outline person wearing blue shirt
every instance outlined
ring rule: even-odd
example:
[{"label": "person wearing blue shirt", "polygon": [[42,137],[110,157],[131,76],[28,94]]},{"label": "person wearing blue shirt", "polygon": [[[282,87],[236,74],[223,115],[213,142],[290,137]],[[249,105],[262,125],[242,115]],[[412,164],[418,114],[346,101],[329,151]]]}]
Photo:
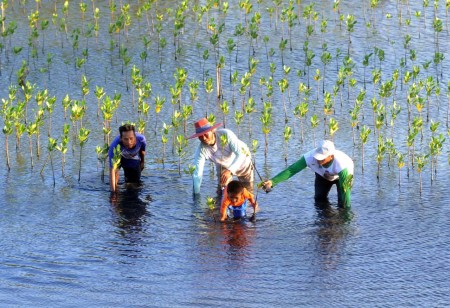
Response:
[{"label": "person wearing blue shirt", "polygon": [[[119,179],[119,171],[123,167],[125,180],[126,183],[140,183],[141,172],[144,168],[144,159],[146,147],[146,138],[141,134],[135,132],[135,127],[130,124],[126,124],[119,127],[119,134],[112,142],[109,148],[108,157],[109,155],[110,175],[110,190],[116,193]],[[113,165],[114,151],[119,145],[120,151],[120,162],[118,166]]]}]

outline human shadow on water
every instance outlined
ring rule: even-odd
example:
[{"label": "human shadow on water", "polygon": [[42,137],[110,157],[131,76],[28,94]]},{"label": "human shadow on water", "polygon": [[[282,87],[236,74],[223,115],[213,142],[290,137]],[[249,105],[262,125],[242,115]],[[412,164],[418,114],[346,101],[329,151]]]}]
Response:
[{"label": "human shadow on water", "polygon": [[112,207],[118,218],[117,223],[120,228],[124,229],[128,229],[134,227],[140,227],[142,223],[142,218],[147,212],[147,206],[152,200],[150,195],[145,196],[143,201],[142,196],[142,185],[134,184],[128,184],[124,184],[124,189],[122,189],[117,192],[110,194],[110,200]]},{"label": "human shadow on water", "polygon": [[314,203],[317,213],[317,218],[315,222],[317,237],[317,241],[316,250],[321,267],[326,270],[334,269],[341,260],[345,252],[345,242],[352,229],[351,223],[353,216],[351,209],[337,208],[332,205],[327,201],[317,201]]}]

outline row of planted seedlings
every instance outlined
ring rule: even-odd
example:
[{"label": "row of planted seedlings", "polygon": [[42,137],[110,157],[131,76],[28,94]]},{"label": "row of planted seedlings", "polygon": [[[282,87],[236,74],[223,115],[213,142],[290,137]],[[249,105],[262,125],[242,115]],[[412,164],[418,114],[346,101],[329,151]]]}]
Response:
[{"label": "row of planted seedlings", "polygon": [[[51,18],[46,18],[40,13],[41,3],[37,3],[36,9],[29,13],[29,46],[28,57],[36,58],[40,48],[45,55],[46,39],[53,30],[60,34],[61,47],[67,40],[73,49],[73,55],[77,60],[77,66],[82,67],[87,60],[89,53],[89,42],[94,35],[97,42],[102,29],[102,19],[109,19],[110,53],[112,57],[116,48],[123,59],[122,70],[131,63],[124,43],[129,35],[129,30],[135,22],[138,26],[138,31],[143,42],[143,49],[139,56],[143,63],[148,59],[148,49],[151,44],[156,44],[161,66],[165,57],[168,38],[163,36],[166,27],[173,36],[174,61],[183,50],[182,39],[190,31],[189,17],[196,26],[196,31],[205,31],[210,37],[216,51],[220,48],[224,41],[230,42],[222,38],[224,32],[225,22],[230,6],[229,2],[208,1],[203,5],[182,1],[176,8],[166,7],[156,1],[144,1],[138,4],[135,14],[129,13],[132,9],[130,4],[123,4],[119,7],[111,1],[106,13],[100,10],[93,1],[90,13],[85,2],[80,1],[79,10],[65,1],[61,8],[55,3]],[[268,27],[281,28],[281,39],[278,45],[282,65],[284,65],[284,55],[288,50],[293,51],[293,41],[298,40],[292,33],[301,33],[301,39],[305,41],[305,56],[311,60],[314,56],[308,48],[308,40],[322,40],[332,30],[338,28],[344,33],[348,33],[347,53],[351,52],[352,35],[355,31],[358,20],[355,15],[342,13],[340,1],[335,1],[332,7],[321,7],[322,13],[315,9],[315,2],[303,6],[293,1],[286,3],[275,1],[268,7],[262,6],[260,1],[239,1],[239,9],[241,22],[236,24],[234,31],[235,41],[231,40],[231,44],[236,46],[236,60],[240,45],[246,45],[242,42],[245,37],[249,38],[250,48],[254,49],[260,42],[264,42],[267,58],[275,53],[275,48],[266,48],[272,36],[264,35],[261,29],[262,25]],[[438,17],[443,14],[443,6],[435,1],[433,19],[429,22],[424,18],[423,24],[431,23],[434,30],[435,60],[438,65],[443,61],[443,55],[439,47],[439,37],[444,29],[444,22]],[[12,53],[13,59],[22,51],[22,47],[12,45],[12,38],[17,28],[16,22],[11,22],[6,25],[2,23],[2,32],[5,44],[1,46],[7,58]],[[411,11],[409,4],[399,3],[397,12],[400,26],[406,25],[406,33],[410,33]],[[375,24],[374,14],[366,15],[364,10],[364,16],[360,22],[365,24],[368,38]],[[223,69],[223,60],[214,52],[217,70]],[[47,68],[42,68],[42,72],[48,72],[52,62],[52,53],[47,53]],[[7,21],[8,1],[3,1],[2,17]],[[379,1],[370,1],[370,9],[374,11],[381,8]],[[448,7],[446,2],[445,9],[445,27],[448,34]],[[324,10],[333,10],[337,15],[332,19]],[[391,20],[393,17],[391,13],[386,13],[386,19]],[[263,20],[264,14],[268,14],[270,22]],[[308,83],[311,65],[307,65]],[[208,57],[208,50],[205,48],[203,56]],[[416,11],[416,16],[421,17],[420,11]],[[80,44],[85,47],[80,53]],[[422,25],[418,19],[419,30]],[[219,80],[216,87],[221,88]],[[50,20],[54,29],[50,29]],[[408,13],[402,13],[402,8]],[[404,22],[402,16],[407,16]],[[429,7],[425,4],[424,9]]]},{"label": "row of planted seedlings", "polygon": [[[37,157],[40,157],[40,133],[46,115],[49,129],[48,148],[50,161],[53,169],[52,153],[56,148],[63,154],[62,168],[64,172],[64,155],[67,150],[69,135],[69,126],[64,124],[62,140],[59,146],[54,138],[50,137],[53,109],[56,98],[48,96],[48,90],[34,91],[34,86],[27,81],[22,87],[23,100],[17,98],[17,87],[10,86],[8,100],[3,99],[2,112],[4,123],[5,145],[8,169],[9,167],[9,137],[15,127],[16,137],[16,148],[20,147],[21,136],[26,131],[29,138],[30,160],[32,169],[34,165],[32,139],[34,135],[36,140]],[[421,112],[432,91],[440,88],[437,83],[433,83],[427,78],[411,85],[407,93],[408,131],[408,165],[414,166],[414,157],[417,157],[417,167],[419,172],[423,169],[427,157],[431,157],[431,170],[435,172],[437,156],[442,152],[444,140],[443,134],[435,135],[440,122],[431,121],[430,128],[432,135],[429,144],[429,154],[414,155],[416,137],[420,134],[423,141],[423,117]],[[381,84],[379,95],[380,99],[374,98],[370,101],[373,113],[373,126],[376,130],[378,171],[385,153],[398,157],[399,172],[404,165],[403,156],[393,145],[395,121],[401,109],[394,98],[389,108],[391,117],[389,122],[391,138],[382,139],[382,130],[388,126],[387,114],[383,99],[389,98],[394,90],[394,83],[398,77],[395,73],[391,79]],[[163,144],[167,143],[169,127],[183,127],[183,132],[177,135],[173,134],[173,143],[177,142],[176,150],[179,157],[179,173],[181,169],[181,159],[185,153],[184,148],[186,144],[186,123],[192,114],[199,82],[190,82],[190,90],[192,105],[180,105],[183,85],[186,83],[186,69],[177,69],[175,75],[175,86],[171,87],[172,99],[172,110],[171,125],[163,124],[163,134],[161,138]],[[71,100],[67,94],[62,101],[65,115],[68,108],[70,108],[70,119],[72,123],[73,135],[80,143],[80,161],[83,147],[90,132],[83,125],[83,119],[86,109],[85,97],[89,92],[89,83],[84,75],[81,84],[84,96],[82,100]],[[95,94],[98,101],[97,117],[102,114],[103,120],[104,146],[96,148],[100,160],[105,161],[111,130],[110,122],[119,103],[120,96],[110,99],[100,87],[96,87]],[[143,132],[149,119],[148,114],[150,107],[146,101],[151,93],[151,84],[144,81],[138,70],[134,67],[130,76],[138,97],[137,112],[139,116],[138,131]],[[311,127],[314,131],[323,116],[324,126],[329,128],[323,133],[332,138],[338,127],[338,122],[332,116],[337,94],[324,93],[323,115],[314,114],[310,118]],[[238,128],[243,119],[244,113],[248,115],[251,130],[251,114],[256,111],[255,99],[250,96],[247,101],[246,89],[249,85],[249,76],[246,72],[241,80],[242,108],[235,108],[234,119]],[[273,89],[266,83],[267,91],[259,119],[265,139],[265,153],[267,153],[268,137],[272,123],[272,99]],[[309,104],[318,105],[317,101],[310,99],[311,91],[304,83],[299,83],[298,96],[304,95],[303,101],[291,111],[300,119],[301,135],[303,137],[303,120],[308,112]],[[365,92],[362,88],[355,101],[355,107],[350,112],[352,129],[358,125],[360,113],[364,106]],[[361,129],[360,135],[363,151],[371,130],[365,124]],[[37,108],[33,121],[27,116],[30,102],[34,96]],[[218,103],[225,123],[229,109],[225,100]],[[158,96],[154,98],[156,115],[161,111],[163,100]],[[283,135],[286,144],[291,135],[291,128],[286,125]],[[280,94],[285,91],[286,81],[279,80]],[[288,121],[286,105],[283,104],[286,124]],[[412,117],[412,107],[417,109],[418,115]],[[405,74],[403,83],[407,85],[409,74]],[[214,114],[209,114],[210,121],[215,122]],[[421,98],[422,90],[426,93],[427,99]],[[208,82],[205,82],[205,92],[209,91]],[[264,78],[260,78],[259,85],[264,85]],[[284,67],[285,73],[289,73],[289,68]],[[364,154],[361,167],[364,168]],[[374,79],[380,77],[373,73]],[[159,123],[155,118],[155,127]]]},{"label": "row of planted seedlings", "polygon": [[[272,99],[274,84],[274,78],[273,73],[276,67],[273,61],[270,65],[271,76],[266,79],[262,76],[259,81],[261,88],[266,87],[268,94],[262,110],[262,115],[259,119],[263,128],[263,133],[265,137],[265,153],[267,153],[268,141],[268,136],[270,132],[272,109]],[[250,92],[251,82],[248,80],[253,78],[254,72],[252,72],[252,68],[258,61],[250,58],[249,72],[245,72],[241,80],[241,85],[239,91],[242,98],[242,110],[235,110],[235,120],[239,131],[239,125],[242,121],[244,114],[250,114],[256,110],[256,107],[253,107],[255,100],[251,100]],[[179,120],[183,118],[182,114],[185,114],[183,122],[185,123],[189,114],[189,106],[180,104],[181,100],[181,95],[183,86],[186,79],[182,77],[177,77],[176,85],[171,88],[172,103],[173,109],[171,121],[172,125],[177,128],[180,124]],[[351,92],[357,83],[355,78],[349,78],[353,73],[351,69],[351,59],[348,55],[346,59],[350,64],[343,64],[344,70],[339,69],[338,76],[336,83],[337,90],[333,89],[333,96],[336,97],[335,93],[339,93],[342,106],[342,97],[345,84],[342,83],[347,80],[347,101],[351,96]],[[219,44],[218,37],[221,27],[217,27],[208,21],[211,32],[211,37],[210,41],[214,48],[217,72],[216,77],[216,86],[217,96],[220,97],[221,81],[220,68],[224,67],[225,58],[218,53],[219,48],[215,46]],[[303,88],[305,92],[311,92],[313,86],[310,85],[310,72],[313,66],[314,52],[308,45],[308,40],[306,40],[304,45],[305,59],[303,74],[307,76],[306,84],[299,85],[299,89]],[[328,126],[331,137],[337,129],[338,123],[333,117],[329,117],[329,113],[334,108],[330,107],[332,101],[330,93],[323,93],[323,100],[325,105],[324,110],[326,122],[324,126]],[[285,117],[287,122],[287,112],[284,93],[289,96],[289,90],[287,78],[283,78],[278,83],[281,95]],[[316,74],[313,79],[317,82],[317,91],[316,104],[322,99],[318,82],[322,79],[325,85],[325,75],[321,78],[320,72],[316,70]],[[208,78],[204,83],[205,89],[207,93],[207,111],[213,86],[213,82],[212,78]],[[180,146],[176,152],[183,154],[182,150],[184,142],[182,135],[178,135],[172,139],[176,140]],[[377,104],[376,99],[373,104],[373,108],[378,110],[378,105],[380,110],[377,114],[380,119],[384,114],[382,111],[384,104]],[[129,58],[126,54],[126,49],[122,48],[121,53],[122,58],[125,65],[129,64]],[[230,77],[232,81],[233,94],[234,92],[234,85],[238,83],[238,74],[231,74],[230,68]],[[196,89],[201,83],[193,80],[192,83],[189,83],[190,89],[195,94]],[[283,62],[283,52],[286,45],[286,40],[282,40],[280,44],[281,61]],[[250,42],[257,45],[257,40],[252,38],[258,37],[258,33],[253,33],[250,30]],[[225,119],[227,107],[226,101],[222,100],[220,104]],[[233,46],[233,42],[227,41],[227,48],[231,59],[231,54],[234,50]],[[258,20],[252,18],[252,22],[253,26],[248,27],[254,31],[258,29]],[[381,68],[378,73],[373,71],[373,85],[377,84],[376,80],[381,80],[375,76],[381,74]],[[381,67],[382,49],[375,49],[375,53],[380,59],[380,67]],[[306,116],[304,109],[308,106],[303,105],[303,107],[298,109],[297,114]],[[317,126],[317,118],[314,114],[310,119],[316,119],[310,123],[313,128]],[[325,74],[326,63],[330,58],[325,56],[322,61],[324,64],[324,72]],[[267,58],[275,54],[274,49],[267,52]],[[284,138],[288,140],[289,134],[289,130],[287,126]],[[326,45],[322,45],[324,50],[323,55],[327,55]],[[310,23],[307,28],[309,33],[313,31]],[[289,67],[282,67],[285,72],[289,71]],[[336,52],[336,63],[339,59],[338,52]],[[309,15],[317,16],[313,10]],[[248,93],[248,104],[244,104],[247,96]],[[374,128],[377,123],[374,115]],[[247,107],[250,112],[243,113]],[[205,53],[203,58],[207,58],[207,53]],[[248,115],[249,121],[251,121],[251,115]],[[236,45],[236,59],[238,54]],[[349,20],[349,26],[351,23],[351,17]],[[314,20],[314,18],[309,18],[309,20]],[[156,120],[155,125],[159,122]],[[267,38],[263,41],[267,42]],[[177,109],[173,108],[177,105]],[[351,31],[349,31],[349,38]],[[234,95],[232,100],[234,102]],[[377,147],[382,149],[384,147]]]},{"label": "row of planted seedlings", "polygon": [[[391,80],[381,83],[381,88],[370,102],[373,115],[373,126],[376,132],[377,148],[378,178],[381,164],[386,148],[390,149],[389,156],[397,156],[399,169],[404,166],[402,154],[393,147],[395,121],[402,109],[394,96],[389,107],[390,117],[389,123],[385,104],[395,90],[398,77],[398,70],[396,70]],[[411,85],[406,97],[408,117],[408,166],[414,167],[415,149],[414,138],[420,130],[422,136],[420,140],[422,145],[423,137],[423,124],[422,110],[426,101],[430,103],[430,97],[433,93],[438,94],[440,86],[429,77]],[[312,131],[320,124],[319,116],[324,118],[324,126],[328,127],[324,134],[332,138],[334,134],[339,128],[337,120],[329,116],[334,113],[334,106],[339,88],[338,84],[333,95],[325,91],[324,98],[323,115],[313,114],[310,119]],[[437,129],[441,123],[431,120],[430,129],[432,135],[429,144],[429,153],[418,156],[419,163],[418,167],[419,173],[423,168],[424,157],[431,157],[431,168],[436,173],[436,163],[437,157],[442,151],[445,138],[442,133],[436,136]],[[249,84],[250,71],[243,74],[241,81],[240,93],[244,96],[242,108],[236,108],[234,112],[234,118],[238,133],[245,114],[249,115],[249,126],[251,131],[251,118],[250,114],[256,111],[255,99],[250,95],[246,101],[246,89]],[[260,119],[262,130],[265,137],[265,153],[267,153],[268,137],[272,122],[272,105],[271,98],[273,91],[273,84],[265,83],[263,76],[259,81],[260,85],[268,87],[267,101],[263,102]],[[303,142],[303,123],[308,111],[309,102],[317,106],[317,101],[309,99],[311,89],[303,83],[299,83],[299,95],[305,92],[305,97],[301,103],[295,106],[293,113],[300,119],[301,133],[301,139]],[[355,100],[354,108],[349,110],[354,143],[356,144],[355,135],[355,128],[359,126],[361,113],[364,109],[364,102],[366,95],[366,91],[361,89]],[[364,146],[368,139],[371,129],[365,124],[361,129],[360,135],[363,151],[362,171],[364,169]],[[218,104],[222,113],[223,122],[226,123],[229,112],[229,106],[227,100],[219,101]],[[286,125],[283,134],[287,150],[287,143],[292,133],[291,128]],[[380,78],[380,72],[374,69],[373,76],[373,84],[378,85]],[[286,87],[287,81],[283,79],[278,82],[282,97]],[[410,73],[406,72],[403,83],[408,85]],[[412,107],[417,109],[419,115],[412,118]],[[288,120],[287,116],[286,105],[283,104],[286,124]],[[198,82],[194,82],[197,86],[189,88],[192,94],[197,87]],[[206,81],[205,89],[209,94],[211,90]],[[344,58],[344,67],[352,59]],[[386,132],[386,142],[382,137],[382,131]],[[289,67],[284,67],[285,73],[289,73]],[[181,91],[172,91],[177,97]],[[426,100],[421,96],[424,89]],[[175,118],[180,112],[174,111]],[[215,120],[211,114],[211,122]],[[250,63],[256,64],[255,60]],[[338,80],[340,84],[344,82]],[[385,128],[390,126],[389,130]]]},{"label": "row of planted seedlings", "polygon": [[53,113],[56,101],[56,97],[50,95],[47,89],[42,90],[36,89],[36,85],[26,81],[24,85],[20,88],[13,85],[9,87],[9,93],[8,98],[2,98],[2,104],[1,113],[3,120],[3,133],[5,137],[5,145],[6,165],[9,171],[11,167],[10,158],[10,138],[15,132],[15,149],[18,155],[22,152],[22,144],[21,140],[24,135],[28,135],[28,145],[31,170],[35,168],[35,159],[40,159],[42,155],[41,136],[47,135],[47,157],[41,169],[41,175],[48,161],[50,161],[53,177],[53,183],[55,183],[55,177],[53,159],[53,153],[56,149],[61,152],[61,163],[62,173],[64,176],[64,168],[66,160],[66,154],[69,149],[69,145],[70,140],[77,140],[72,142],[72,151],[75,152],[75,143],[79,144],[79,158],[80,166],[78,180],[80,180],[81,174],[81,167],[82,151],[91,131],[83,125],[83,119],[86,110],[85,105],[85,100],[71,100],[68,95],[61,101],[65,111],[70,107],[70,119],[71,123],[63,124],[62,133],[59,144],[56,137],[52,137],[53,128],[52,123]]},{"label": "row of planted seedlings", "polygon": [[[226,18],[229,8],[229,4],[225,2],[221,7],[217,1],[209,1],[203,6],[194,4],[191,8],[189,1],[184,1],[175,9],[169,7],[164,9],[158,7],[158,3],[154,1],[144,1],[138,8],[136,14],[137,23],[141,32],[142,18],[145,14],[149,33],[158,35],[155,39],[158,45],[157,49],[161,59],[163,58],[160,46],[162,39],[162,33],[163,27],[168,27],[168,21],[162,23],[163,19],[174,18],[173,31],[175,50],[175,61],[182,49],[179,45],[181,36],[188,32],[183,30],[186,25],[186,15],[191,11],[197,14],[196,19],[200,27],[205,29],[215,50],[215,63],[218,71],[217,78],[217,89],[221,88],[220,76],[219,72],[223,65],[223,58],[218,55],[222,35],[225,23],[219,23]],[[282,36],[279,46],[282,65],[284,61],[283,55],[288,43],[288,38],[285,38],[285,23],[288,29],[289,47],[292,52],[292,31],[302,24],[300,16],[305,20],[306,32],[304,51],[306,56],[311,60],[314,56],[308,48],[308,40],[314,36],[327,34],[328,21],[324,16],[320,23],[320,34],[317,32],[319,15],[314,9],[314,2],[302,8],[298,7],[298,13],[292,0],[286,8],[280,1],[273,1],[274,6],[267,9],[270,17],[270,25],[274,14],[276,29],[279,17],[281,26]],[[87,10],[86,4],[81,0],[80,5],[80,16],[76,21],[82,20],[81,27],[74,27],[69,36],[69,2],[65,1],[59,13],[56,2],[52,17],[52,22],[56,30],[66,32],[61,37],[70,38],[74,57],[79,68],[86,62],[89,52],[89,41],[94,30],[97,38],[100,30],[100,11],[93,1],[91,23],[85,22]],[[261,29],[262,10],[258,1],[258,10],[253,9],[252,1],[239,2],[240,10],[244,16],[243,22],[236,25],[234,32],[237,41],[227,40],[228,47],[232,45],[231,50],[236,49],[236,61],[238,57],[239,41],[246,34],[250,39],[250,46],[254,49],[259,40],[263,39],[266,49],[266,58],[275,53],[273,48],[268,52],[267,45],[270,36],[262,36]],[[127,49],[122,43],[128,36],[128,32],[133,20],[129,4],[124,4],[118,9],[116,4],[112,2],[109,7],[110,13],[109,27],[111,55],[116,47],[122,59],[122,70],[130,64],[130,58],[127,54]],[[42,37],[42,51],[44,55],[45,43],[45,34],[48,29],[49,21],[39,14],[39,2],[36,11],[32,11],[28,17],[30,29],[29,43],[31,56],[36,57],[38,53],[39,36]],[[349,39],[349,47],[351,41],[350,34],[354,32],[356,21],[354,15],[348,15],[345,21]],[[147,34],[143,33],[142,37],[144,48],[139,57],[144,61],[148,56],[147,50],[152,41],[147,38]],[[13,54],[20,53],[21,48],[9,46],[11,41],[6,40],[5,52],[7,56],[12,48]],[[15,23],[10,23],[4,31],[5,37],[12,36],[16,28]],[[81,44],[80,39],[81,35],[85,37],[85,46],[79,59],[76,52]],[[344,15],[339,13],[338,25],[341,29]],[[334,11],[339,11],[339,0],[333,7]],[[203,57],[208,58],[208,49],[204,49]],[[51,65],[52,55],[48,54],[48,65]],[[310,63],[307,68],[309,85]],[[42,71],[49,71],[44,67]]]},{"label": "row of planted seedlings", "polygon": [[[186,78],[186,71],[182,69],[178,69],[175,75],[176,81],[176,85],[171,87],[172,97],[172,106],[178,106],[178,109],[173,108],[172,125],[177,126],[179,117],[183,118],[184,134],[185,132],[187,119],[192,113],[193,106],[196,99],[196,90],[200,82],[192,81],[189,86],[192,102],[191,106],[184,105],[180,113],[181,90]],[[131,77],[139,95],[138,113],[143,114],[148,117],[149,106],[143,99],[148,97],[151,90],[151,85],[147,82],[142,88],[141,84],[142,76],[139,75],[138,70],[134,67]],[[408,97],[408,119],[411,119],[411,106],[415,105],[420,115],[425,101],[417,95],[417,85],[413,83],[411,92]],[[376,99],[371,101],[373,111],[374,125],[378,131],[382,125],[382,119],[385,118],[384,105]],[[269,102],[264,103],[263,114],[260,119],[263,127],[263,132],[266,137],[269,131],[270,115],[271,110],[270,103],[271,94],[268,94]],[[427,102],[430,102],[430,95],[432,91],[438,85],[433,82],[431,76],[425,81],[421,80],[417,83],[421,89],[426,88]],[[392,90],[392,83],[398,79],[398,75],[394,74],[391,81],[382,84],[380,91],[380,97],[389,97]],[[362,92],[358,95],[354,109],[351,111],[352,119],[352,127],[355,127],[360,109],[362,100],[360,96],[366,92]],[[330,93],[325,92],[324,99],[324,111],[325,115],[329,115],[333,106],[331,102]],[[294,114],[299,115],[301,119],[306,115],[307,105],[304,101],[302,104],[295,107]],[[246,90],[248,83],[249,73],[245,73],[241,80],[241,87],[240,91],[245,98]],[[253,113],[255,104],[254,100],[251,96],[247,103],[242,109],[248,113]],[[395,120],[396,116],[399,112],[399,108],[394,98],[392,107],[390,107],[392,116],[391,123]],[[419,131],[417,123],[421,123],[421,118],[414,118],[410,140]],[[239,110],[235,110],[235,119],[239,131],[239,125],[243,118],[244,112]],[[286,80],[282,79],[278,83],[282,97],[286,87]],[[227,102],[223,101],[220,105],[225,121],[225,117],[228,111]],[[310,89],[304,84],[300,83],[299,88],[299,93],[303,92],[310,93]],[[373,70],[373,84],[376,85],[379,80],[379,71]],[[155,102],[155,110],[161,109],[162,98],[156,97]],[[335,130],[336,123],[334,119],[330,119],[330,136]],[[205,89],[207,93],[211,93],[211,78],[205,84]],[[42,121],[42,110],[40,110],[41,117],[36,117],[36,128]],[[405,85],[410,78],[411,74],[407,71],[404,77]],[[96,93],[99,103],[103,93],[97,89]],[[24,93],[30,92],[30,87],[29,83],[24,86]],[[317,118],[314,114],[312,123],[311,121],[313,128],[318,124],[312,124],[317,122]],[[140,120],[141,124],[141,131],[145,129],[145,120]],[[28,102],[30,98],[30,94],[26,94],[24,102]],[[260,85],[264,85],[264,78],[260,78]],[[286,107],[283,103],[285,116],[287,122]],[[286,136],[289,136],[289,127],[286,127]],[[180,144],[183,145],[182,138],[177,136]],[[82,84],[88,83],[83,75]],[[36,98],[40,105],[43,98]],[[285,73],[289,72],[289,68],[284,67]],[[268,93],[274,91],[266,84],[269,89]],[[344,63],[349,61],[351,59],[346,59]],[[82,93],[89,92],[86,89]],[[442,135],[438,136],[442,141]],[[51,99],[49,105],[53,104]],[[85,84],[81,87],[86,88]],[[254,66],[256,62],[252,61]],[[267,137],[265,145],[267,146]],[[316,73],[321,74],[318,70]],[[339,87],[334,88],[339,90]],[[336,97],[336,92],[333,96]],[[157,120],[154,124],[157,125]]]}]

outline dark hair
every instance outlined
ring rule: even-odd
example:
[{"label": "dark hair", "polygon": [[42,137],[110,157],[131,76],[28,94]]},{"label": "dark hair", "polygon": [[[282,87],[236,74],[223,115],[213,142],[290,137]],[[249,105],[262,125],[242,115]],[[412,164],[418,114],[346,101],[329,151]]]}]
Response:
[{"label": "dark hair", "polygon": [[135,134],[135,129],[134,125],[130,124],[125,124],[119,127],[120,136],[122,137],[122,133],[124,132],[133,131]]},{"label": "dark hair", "polygon": [[227,193],[229,194],[233,194],[233,195],[241,193],[243,191],[244,187],[243,183],[239,181],[235,180],[234,180],[230,182],[227,187]]}]

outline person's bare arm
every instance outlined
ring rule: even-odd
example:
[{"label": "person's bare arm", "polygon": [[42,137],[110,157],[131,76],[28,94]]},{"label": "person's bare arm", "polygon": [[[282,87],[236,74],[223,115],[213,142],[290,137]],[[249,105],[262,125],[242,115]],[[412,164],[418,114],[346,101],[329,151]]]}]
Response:
[{"label": "person's bare arm", "polygon": [[110,181],[110,189],[112,192],[116,192],[117,190],[117,185],[119,178],[119,170],[113,167],[111,168],[110,169],[110,177],[109,175]]},{"label": "person's bare arm", "polygon": [[145,151],[140,151],[139,155],[140,155],[141,162],[140,163],[140,167],[141,171],[144,169],[145,165],[145,159],[144,161],[145,155]]}]

